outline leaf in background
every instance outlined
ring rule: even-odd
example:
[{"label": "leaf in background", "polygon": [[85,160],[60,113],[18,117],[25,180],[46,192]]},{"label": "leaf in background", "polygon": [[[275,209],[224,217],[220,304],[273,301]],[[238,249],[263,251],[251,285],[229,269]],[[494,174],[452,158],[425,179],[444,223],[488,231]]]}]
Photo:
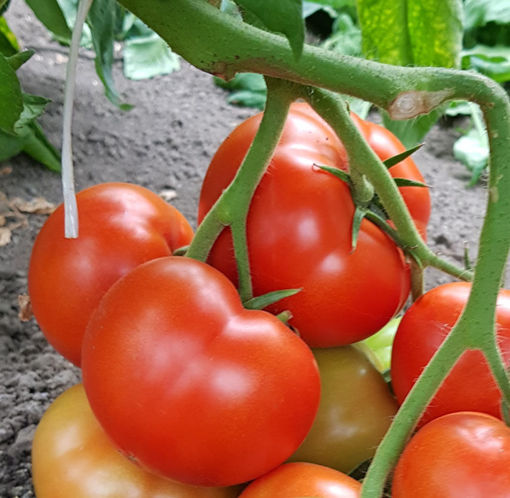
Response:
[{"label": "leaf in background", "polygon": [[14,70],[9,63],[7,58],[0,54],[0,129],[8,133],[13,133],[15,125],[23,110],[23,102],[20,84]]},{"label": "leaf in background", "polygon": [[19,52],[15,54],[8,57],[7,56],[7,60],[11,66],[15,71],[18,69],[33,56],[35,52],[32,50],[24,50],[26,51]]},{"label": "leaf in background", "polygon": [[60,39],[69,41],[71,38],[71,31],[61,8],[57,0],[25,0],[36,16],[44,25],[47,29],[53,33]]},{"label": "leaf in background", "polygon": [[[79,0],[56,0],[58,3],[66,20],[67,24],[71,29],[74,27],[78,10]],[[86,47],[92,47],[92,43],[90,29],[87,25],[84,24],[80,41],[80,45]],[[70,45],[71,41],[71,36],[64,38],[55,35],[56,39],[60,42],[65,44]]]},{"label": "leaf in background", "polygon": [[488,24],[490,22],[494,22],[498,24],[506,24],[510,23],[510,8],[508,0],[465,0],[464,5],[464,21],[465,29],[468,30]]},{"label": "leaf in background", "polygon": [[125,16],[125,27],[129,25],[129,29],[125,33],[125,41],[123,54],[124,60],[124,73],[126,77],[136,80],[153,77],[159,75],[168,74],[179,69],[180,65],[178,56],[172,52],[166,42],[140,20],[136,18],[132,20],[131,15]]},{"label": "leaf in background", "polygon": [[216,85],[231,91],[227,101],[232,104],[249,107],[254,107],[259,109],[263,109],[265,104],[267,92],[266,86],[264,78],[261,74],[253,73],[238,73],[233,79],[226,81],[219,78],[214,78]]},{"label": "leaf in background", "polygon": [[95,64],[97,73],[103,83],[107,98],[115,105],[123,110],[129,110],[132,106],[126,103],[123,103],[114,85],[112,70],[114,56],[113,51],[114,36],[115,16],[115,0],[94,0],[89,11],[87,22],[90,28],[92,36],[92,42],[96,53]]},{"label": "leaf in background", "polygon": [[322,47],[344,55],[357,56],[361,56],[362,52],[361,45],[361,32],[359,28],[354,22],[352,18],[347,13],[340,13],[333,24],[333,31],[331,36],[322,43]]},{"label": "leaf in background", "polygon": [[10,56],[16,54],[20,49],[16,38],[14,34],[10,29],[4,17],[0,17],[0,53],[6,56]]},{"label": "leaf in background", "polygon": [[37,161],[53,171],[59,172],[61,168],[61,160],[60,155],[56,148],[49,142],[41,128],[35,120],[29,124],[30,132],[25,141],[23,147],[23,151]]},{"label": "leaf in background", "polygon": [[23,93],[23,109],[15,125],[15,130],[18,134],[22,132],[23,128],[40,116],[43,113],[46,106],[50,101],[49,99],[39,96]]},{"label": "leaf in background", "polygon": [[310,16],[321,10],[325,12],[333,18],[336,18],[338,14],[336,10],[331,6],[326,3],[328,2],[312,1],[303,1],[303,6],[302,17],[305,19]]},{"label": "leaf in background", "polygon": [[459,56],[462,45],[462,4],[460,0],[358,0],[358,11],[362,34],[362,47],[366,57],[386,63],[400,65],[458,67],[460,61]]},{"label": "leaf in background", "polygon": [[504,83],[510,80],[510,47],[504,46],[494,46],[478,45],[470,49],[462,52],[462,69],[472,69],[485,75],[500,83]]},{"label": "leaf in background", "polygon": [[250,0],[236,0],[236,3],[243,9],[253,16],[257,22],[252,23],[255,24],[261,23],[270,31],[284,34],[288,40],[295,57],[299,57],[302,53],[304,42],[304,22],[302,16],[303,7],[302,0],[279,0],[275,2],[270,1]]},{"label": "leaf in background", "polygon": [[445,114],[453,117],[461,115],[471,115],[471,109],[468,102],[464,101],[453,101],[449,103],[449,104],[446,110],[445,109]]}]

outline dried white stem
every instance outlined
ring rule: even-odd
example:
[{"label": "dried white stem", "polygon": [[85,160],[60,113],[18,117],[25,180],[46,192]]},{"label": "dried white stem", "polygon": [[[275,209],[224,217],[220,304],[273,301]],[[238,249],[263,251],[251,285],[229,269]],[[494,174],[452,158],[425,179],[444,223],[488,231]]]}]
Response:
[{"label": "dried white stem", "polygon": [[73,30],[69,58],[66,70],[66,77],[64,98],[63,117],[62,158],[62,183],[64,203],[65,221],[65,238],[77,238],[79,229],[77,207],[74,184],[73,160],[72,155],[72,118],[75,88],[76,78],[76,71],[80,41],[83,28],[92,0],[80,0],[76,20]]}]

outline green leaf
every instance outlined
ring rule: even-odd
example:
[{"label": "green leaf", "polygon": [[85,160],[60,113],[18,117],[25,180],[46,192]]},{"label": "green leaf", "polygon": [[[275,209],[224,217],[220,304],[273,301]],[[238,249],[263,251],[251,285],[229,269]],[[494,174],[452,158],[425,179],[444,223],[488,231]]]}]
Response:
[{"label": "green leaf", "polygon": [[53,171],[58,172],[61,170],[61,160],[59,152],[56,149],[49,141],[36,121],[34,121],[29,124],[30,132],[26,138],[23,147],[23,151],[37,161]]},{"label": "green leaf", "polygon": [[361,43],[362,38],[360,29],[349,15],[345,13],[341,13],[334,22],[332,35],[322,43],[322,47],[344,55],[357,56],[361,56],[362,52]]},{"label": "green leaf", "polygon": [[235,104],[240,106],[253,107],[260,109],[264,108],[267,94],[267,90],[264,78],[261,74],[253,73],[238,73],[234,78],[228,81],[215,77],[214,81],[216,85],[228,90],[233,91],[227,100],[230,103]]},{"label": "green leaf", "polygon": [[1,15],[6,11],[9,4],[10,0],[0,0],[0,15]]},{"label": "green leaf", "polygon": [[4,56],[0,54],[0,129],[8,133],[14,133],[14,127],[20,116],[23,110],[23,101],[21,87],[14,69],[10,66],[8,59]]},{"label": "green leaf", "polygon": [[408,149],[401,153],[391,157],[383,161],[384,164],[388,169],[402,161],[413,154],[415,152],[421,148],[424,144],[419,144],[414,147]]},{"label": "green leaf", "polygon": [[26,2],[39,20],[43,23],[45,27],[59,38],[66,40],[70,40],[71,36],[71,32],[63,12],[57,0],[26,0]]},{"label": "green leaf", "polygon": [[255,297],[244,302],[243,304],[245,308],[250,309],[255,309],[260,310],[285,298],[296,294],[303,289],[284,289],[286,290],[281,290],[270,292],[260,296]]},{"label": "green leaf", "polygon": [[350,187],[352,184],[351,179],[349,173],[340,169],[321,165],[317,165],[320,169],[329,173],[333,175],[349,185]]},{"label": "green leaf", "polygon": [[[295,57],[298,58],[302,53],[304,42],[304,22],[302,16],[302,0],[279,0],[274,2],[255,0],[236,0],[236,3],[253,17],[256,22],[252,22],[254,25],[260,23],[270,31],[284,34],[288,40]],[[250,21],[253,19],[246,19]]]},{"label": "green leaf", "polygon": [[498,24],[506,24],[510,23],[510,6],[507,0],[465,0],[464,5],[464,19],[465,29],[469,30],[476,27],[484,26],[490,22],[494,22]]},{"label": "green leaf", "polygon": [[442,114],[443,112],[443,107],[440,107],[428,114],[420,116],[409,120],[401,121],[392,120],[388,117],[387,113],[383,113],[383,121],[386,128],[396,135],[406,148],[411,148],[422,142],[425,136],[434,125]]},{"label": "green leaf", "polygon": [[472,186],[477,183],[483,171],[488,166],[489,150],[488,141],[486,135],[480,135],[479,131],[473,128],[468,133],[457,140],[454,145],[453,150],[455,158],[462,162],[472,173],[472,176],[468,185],[468,186]]},{"label": "green leaf", "polygon": [[15,125],[15,129],[18,134],[22,133],[23,128],[31,122],[38,118],[43,113],[46,106],[50,101],[49,99],[39,96],[24,93],[22,96],[23,100],[23,109]]},{"label": "green leaf", "polygon": [[399,187],[427,187],[427,185],[421,182],[413,180],[406,178],[394,178],[395,184]]},{"label": "green leaf", "polygon": [[351,250],[352,252],[356,249],[359,233],[361,227],[361,223],[365,217],[366,213],[366,209],[356,206],[355,211],[353,217],[351,233]]},{"label": "green leaf", "polygon": [[358,11],[362,34],[362,48],[366,57],[390,64],[400,65],[458,67],[460,60],[459,56],[462,45],[462,4],[460,0],[358,0]]},{"label": "green leaf", "polygon": [[493,79],[499,83],[504,83],[510,80],[510,47],[504,46],[494,46],[478,45],[468,50],[462,51],[462,69],[471,69],[483,74]]},{"label": "green leaf", "polygon": [[7,133],[0,129],[0,162],[8,159],[20,153],[23,149],[25,143],[26,137],[19,137],[19,136]]},{"label": "green leaf", "polygon": [[168,74],[179,69],[180,65],[178,56],[173,53],[165,41],[159,37],[156,33],[153,32],[148,35],[134,38],[128,38],[125,42],[123,54],[124,62],[124,73],[126,77],[135,80],[150,78],[159,75]]},{"label": "green leaf", "polygon": [[87,23],[90,28],[92,37],[92,41],[96,55],[95,62],[96,71],[104,86],[107,98],[115,105],[123,110],[131,109],[131,105],[123,103],[114,85],[112,70],[114,56],[113,52],[115,17],[115,0],[94,0],[88,14]]},{"label": "green leaf", "polygon": [[34,54],[35,52],[32,50],[26,50],[21,52],[20,52],[11,56],[7,57],[7,60],[11,66],[15,71],[31,58]]},{"label": "green leaf", "polygon": [[14,34],[10,29],[4,17],[0,17],[0,53],[6,56],[10,56],[16,54],[20,49],[16,38]]}]

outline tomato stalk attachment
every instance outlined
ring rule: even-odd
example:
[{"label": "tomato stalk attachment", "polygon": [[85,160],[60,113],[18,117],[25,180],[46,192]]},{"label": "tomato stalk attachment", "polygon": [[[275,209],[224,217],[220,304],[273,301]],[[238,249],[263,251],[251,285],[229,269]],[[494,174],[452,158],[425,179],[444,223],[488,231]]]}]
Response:
[{"label": "tomato stalk attachment", "polygon": [[187,256],[198,260],[205,261],[215,241],[225,227],[230,227],[232,235],[239,280],[239,291],[243,301],[247,301],[253,297],[246,233],[246,220],[252,197],[269,163],[281,135],[286,119],[289,107],[296,96],[298,86],[287,81],[270,78],[266,78],[268,94],[265,110],[260,126],[254,140],[233,180],[220,197],[201,223],[187,252]]}]

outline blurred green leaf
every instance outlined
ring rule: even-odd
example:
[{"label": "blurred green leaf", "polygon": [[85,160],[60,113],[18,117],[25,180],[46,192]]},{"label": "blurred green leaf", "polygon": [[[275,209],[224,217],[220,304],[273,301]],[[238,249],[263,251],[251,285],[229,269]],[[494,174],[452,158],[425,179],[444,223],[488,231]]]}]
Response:
[{"label": "blurred green leaf", "polygon": [[458,67],[460,60],[459,56],[462,45],[462,5],[461,0],[402,0],[358,0],[358,10],[360,23],[362,30],[362,41],[363,51],[366,57],[386,63],[400,65]]},{"label": "blurred green leaf", "polygon": [[463,51],[462,64],[463,69],[471,69],[486,75],[499,83],[504,83],[510,80],[510,47],[506,46],[494,46],[478,45],[470,49]]},{"label": "blurred green leaf", "polygon": [[506,24],[510,23],[510,5],[508,0],[465,0],[464,5],[464,25],[466,30],[486,25],[490,22],[494,22],[498,24]]},{"label": "blurred green leaf", "polygon": [[49,99],[39,96],[24,93],[22,97],[23,97],[23,109],[14,127],[16,132],[21,133],[25,126],[43,114],[46,106],[50,101]]},{"label": "blurred green leaf", "polygon": [[322,47],[344,55],[357,56],[361,56],[362,52],[361,45],[362,36],[359,28],[354,22],[352,18],[347,13],[340,13],[334,23],[332,35],[322,43]]},{"label": "blurred green leaf", "polygon": [[16,37],[9,27],[4,17],[0,17],[0,53],[6,56],[10,56],[16,54],[20,49]]},{"label": "blurred green leaf", "polygon": [[124,73],[126,77],[136,80],[153,77],[159,75],[168,74],[179,69],[180,65],[179,59],[177,55],[173,53],[165,41],[138,19],[135,19],[126,34],[123,54],[124,62]]},{"label": "blurred green leaf", "polygon": [[302,53],[304,42],[304,22],[302,16],[303,7],[302,0],[279,0],[275,2],[255,0],[236,0],[236,3],[247,13],[252,17],[247,17],[247,21],[257,25],[260,23],[270,31],[284,34],[289,42],[295,57],[299,57]]},{"label": "blurred green leaf", "polygon": [[29,124],[30,131],[23,145],[23,152],[29,155],[38,162],[53,171],[59,172],[61,168],[61,161],[60,154],[53,145],[49,142],[41,128],[35,120]]},{"label": "blurred green leaf", "polygon": [[231,92],[227,100],[230,103],[241,106],[263,109],[265,104],[267,91],[264,78],[261,74],[251,73],[239,73],[232,79],[227,81],[214,77],[215,84]]},{"label": "blurred green leaf", "polygon": [[7,57],[7,60],[11,66],[15,71],[31,58],[35,52],[32,50],[24,50],[26,51],[19,52],[13,55]]},{"label": "blurred green leaf", "polygon": [[45,27],[59,38],[65,40],[70,40],[71,36],[71,31],[61,8],[57,0],[26,0],[26,2],[39,20],[43,23]]},{"label": "blurred green leaf", "polygon": [[23,110],[23,101],[21,87],[15,71],[11,66],[7,58],[0,54],[0,129],[8,133],[14,133],[14,127],[20,116]]},{"label": "blurred green leaf", "polygon": [[115,35],[114,31],[116,10],[115,7],[115,0],[94,0],[88,14],[87,23],[91,29],[92,41],[96,55],[95,62],[96,71],[104,85],[106,97],[115,105],[123,110],[131,109],[131,105],[123,102],[115,87],[112,70],[114,57],[113,46]]}]

